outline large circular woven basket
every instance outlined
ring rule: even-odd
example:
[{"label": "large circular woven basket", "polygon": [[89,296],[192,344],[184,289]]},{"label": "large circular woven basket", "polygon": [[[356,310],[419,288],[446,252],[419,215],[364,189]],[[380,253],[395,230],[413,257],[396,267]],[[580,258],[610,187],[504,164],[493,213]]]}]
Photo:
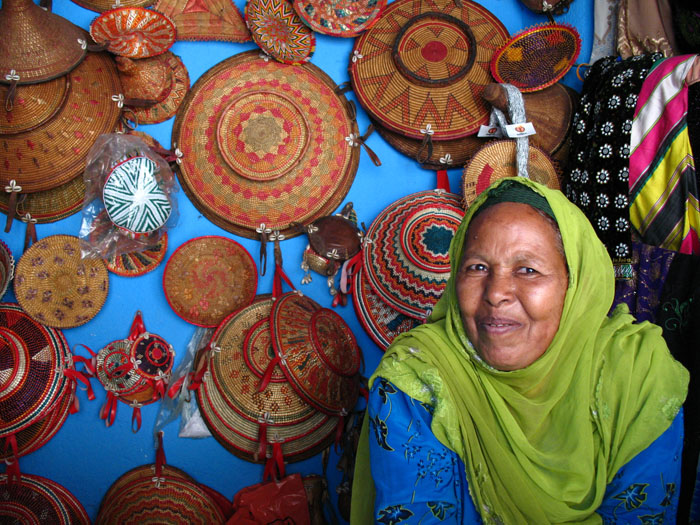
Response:
[{"label": "large circular woven basket", "polygon": [[389,4],[375,24],[356,39],[349,68],[351,81],[359,101],[373,119],[394,132],[420,140],[428,133],[434,141],[456,139],[476,133],[480,126],[488,122],[489,108],[479,94],[484,86],[493,80],[487,69],[493,55],[507,40],[509,33],[497,17],[479,4],[471,1],[436,0],[432,2],[416,0],[398,0]]},{"label": "large circular woven basket", "polygon": [[259,238],[259,231],[279,230],[289,238],[301,232],[289,226],[295,222],[306,224],[335,210],[347,194],[354,178],[359,160],[356,123],[350,117],[346,97],[335,92],[335,83],[315,65],[292,66],[261,58],[255,51],[236,55],[218,64],[201,76],[190,91],[177,114],[173,128],[173,144],[182,154],[179,172],[181,185],[196,207],[214,223],[231,232],[253,239]]}]

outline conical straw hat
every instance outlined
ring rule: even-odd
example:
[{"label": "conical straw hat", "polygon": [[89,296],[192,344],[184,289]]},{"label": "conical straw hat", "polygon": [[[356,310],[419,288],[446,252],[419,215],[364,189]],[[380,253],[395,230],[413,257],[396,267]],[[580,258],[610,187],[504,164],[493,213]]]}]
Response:
[{"label": "conical straw hat", "polygon": [[9,83],[16,79],[18,84],[36,83],[53,79],[69,72],[81,62],[86,54],[86,36],[84,31],[63,17],[44,10],[31,0],[3,0],[0,10],[0,25],[3,37],[0,41],[0,82]]}]

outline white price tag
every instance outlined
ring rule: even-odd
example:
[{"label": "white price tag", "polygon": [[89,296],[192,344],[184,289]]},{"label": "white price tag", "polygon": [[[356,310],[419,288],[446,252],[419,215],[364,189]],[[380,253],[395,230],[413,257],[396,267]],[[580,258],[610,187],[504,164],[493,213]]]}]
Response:
[{"label": "white price tag", "polygon": [[502,129],[498,126],[481,125],[479,131],[477,135],[479,137],[498,138],[503,137]]},{"label": "white price tag", "polygon": [[516,138],[523,137],[536,134],[536,132],[531,122],[525,122],[527,123],[511,124],[507,125],[505,129],[506,135],[510,138]]}]

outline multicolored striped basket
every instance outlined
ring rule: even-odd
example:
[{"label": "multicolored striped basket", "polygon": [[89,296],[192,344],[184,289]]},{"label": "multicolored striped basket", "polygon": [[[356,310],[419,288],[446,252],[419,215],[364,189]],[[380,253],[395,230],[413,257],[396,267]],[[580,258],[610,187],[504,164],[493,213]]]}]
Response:
[{"label": "multicolored striped basket", "polygon": [[90,520],[84,508],[74,495],[61,485],[51,480],[37,475],[21,474],[19,479],[13,479],[11,483],[7,474],[0,474],[0,523],[49,523],[59,525],[90,525]]},{"label": "multicolored striped basket", "polygon": [[427,317],[442,294],[450,273],[449,246],[452,238],[464,215],[460,196],[440,190],[431,190],[408,195],[396,201],[380,213],[371,224],[365,236],[369,241],[363,251],[363,267],[372,290],[386,303],[402,314],[421,320]]}]

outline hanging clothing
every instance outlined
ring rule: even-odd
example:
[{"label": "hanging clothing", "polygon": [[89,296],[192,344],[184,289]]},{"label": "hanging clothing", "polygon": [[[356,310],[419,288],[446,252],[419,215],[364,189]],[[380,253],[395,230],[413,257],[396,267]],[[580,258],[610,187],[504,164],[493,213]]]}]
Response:
[{"label": "hanging clothing", "polygon": [[[505,183],[525,185],[546,199],[559,225],[570,279],[558,329],[546,352],[527,367],[512,371],[500,371],[486,364],[468,339],[462,321],[455,283],[458,264],[454,264],[445,290],[428,322],[398,337],[387,350],[369,382],[384,378],[416,401],[430,405],[433,416],[430,428],[435,437],[462,460],[471,497],[484,523],[600,522],[596,512],[605,498],[606,488],[620,469],[668,429],[685,399],[689,373],[672,358],[657,326],[646,323],[636,324],[623,305],[606,317],[615,292],[612,262],[585,215],[561,193],[521,177],[498,180],[470,206],[451,243],[450,260],[460,261],[470,220],[492,193]],[[352,523],[371,523],[373,514],[373,484],[369,464],[367,424],[358,451],[353,490]]]},{"label": "hanging clothing", "polygon": [[669,0],[620,0],[617,23],[617,51],[621,57],[626,58],[652,52],[660,52],[667,57],[678,53],[672,21],[672,10]]},{"label": "hanging clothing", "polygon": [[638,94],[648,73],[655,61],[662,58],[661,53],[643,55],[619,61],[614,57],[606,57],[594,63],[585,78],[578,108],[573,117],[571,145],[568,164],[562,179],[562,190],[586,215],[606,247],[620,276],[631,277],[623,271],[624,264],[631,264],[632,248],[631,228],[629,218],[629,162],[632,122]]},{"label": "hanging clothing", "polygon": [[700,208],[694,158],[691,149],[687,125],[688,89],[686,78],[694,64],[697,55],[684,55],[663,60],[656,64],[645,81],[639,96],[632,126],[630,163],[629,168],[630,220],[645,243],[686,253],[698,253],[700,249]]}]

